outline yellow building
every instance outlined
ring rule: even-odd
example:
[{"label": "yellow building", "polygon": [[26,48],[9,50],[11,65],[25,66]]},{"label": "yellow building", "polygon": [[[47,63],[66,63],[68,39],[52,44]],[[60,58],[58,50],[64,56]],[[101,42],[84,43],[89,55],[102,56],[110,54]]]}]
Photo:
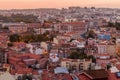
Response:
[{"label": "yellow building", "polygon": [[108,44],[106,48],[108,48],[106,50],[108,51],[106,52],[112,56],[115,56],[116,54],[116,45],[114,44]]},{"label": "yellow building", "polygon": [[120,55],[120,43],[117,43],[116,48],[116,52],[119,57]]},{"label": "yellow building", "polygon": [[90,67],[88,66],[93,62],[91,60],[83,59],[84,60],[76,59],[62,59],[61,62],[61,67],[66,67],[66,68],[74,70],[79,70],[77,71],[82,70],[86,70]]}]

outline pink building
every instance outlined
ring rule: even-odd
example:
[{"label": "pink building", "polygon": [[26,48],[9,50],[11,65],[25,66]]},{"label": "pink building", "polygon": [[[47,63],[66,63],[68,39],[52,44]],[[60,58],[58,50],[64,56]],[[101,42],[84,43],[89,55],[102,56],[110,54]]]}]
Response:
[{"label": "pink building", "polygon": [[107,45],[105,44],[98,44],[97,46],[98,50],[98,54],[106,54],[107,52]]},{"label": "pink building", "polygon": [[11,32],[16,33],[20,33],[28,31],[27,30],[27,25],[25,24],[22,24],[18,25],[12,25],[8,27]]},{"label": "pink building", "polygon": [[86,30],[86,23],[84,22],[67,22],[63,23],[59,26],[60,32],[64,33],[65,32],[70,32],[75,31],[80,33],[80,34],[85,32]]},{"label": "pink building", "polygon": [[41,23],[29,23],[27,24],[28,28],[34,29],[32,28],[40,28],[42,26]]}]

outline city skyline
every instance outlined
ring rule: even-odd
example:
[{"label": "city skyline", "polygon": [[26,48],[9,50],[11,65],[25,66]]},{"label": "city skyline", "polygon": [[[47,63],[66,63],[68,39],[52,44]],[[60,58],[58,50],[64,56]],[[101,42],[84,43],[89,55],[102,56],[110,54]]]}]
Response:
[{"label": "city skyline", "polygon": [[93,7],[91,6],[97,7],[112,8],[120,8],[120,1],[118,0],[78,0],[80,1],[76,0],[68,0],[70,1],[66,0],[60,0],[62,1],[52,0],[53,1],[49,0],[16,0],[18,1],[14,0],[1,0],[0,3],[1,6],[0,9],[26,9],[41,8],[63,8],[63,7],[65,8],[71,6],[76,6],[85,7],[83,6],[89,7]]}]

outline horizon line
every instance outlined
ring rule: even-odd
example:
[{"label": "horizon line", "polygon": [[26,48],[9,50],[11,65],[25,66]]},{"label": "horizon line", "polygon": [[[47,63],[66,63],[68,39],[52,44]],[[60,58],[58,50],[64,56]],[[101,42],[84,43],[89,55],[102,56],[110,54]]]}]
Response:
[{"label": "horizon line", "polygon": [[120,9],[119,7],[103,7],[91,6],[68,6],[66,7],[62,7],[58,8],[52,7],[42,7],[30,8],[8,8],[10,9],[4,8],[0,8],[0,10],[17,10],[30,9],[64,9],[62,8],[68,9],[70,7],[76,7],[85,8],[85,7],[89,8],[93,7],[98,8],[102,8],[115,9]]}]

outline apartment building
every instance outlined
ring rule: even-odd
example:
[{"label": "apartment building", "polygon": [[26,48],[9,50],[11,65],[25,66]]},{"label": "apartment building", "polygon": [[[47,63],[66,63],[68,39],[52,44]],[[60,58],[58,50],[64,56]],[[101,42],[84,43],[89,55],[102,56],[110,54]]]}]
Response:
[{"label": "apartment building", "polygon": [[27,30],[27,25],[25,24],[21,24],[19,25],[12,25],[8,27],[9,31],[11,31],[13,33],[20,33],[28,31]]},{"label": "apartment building", "polygon": [[76,59],[62,59],[61,64],[62,67],[65,67],[69,69],[81,71],[79,70],[86,70],[90,67],[88,66],[93,62],[91,60],[83,59],[84,60]]}]

